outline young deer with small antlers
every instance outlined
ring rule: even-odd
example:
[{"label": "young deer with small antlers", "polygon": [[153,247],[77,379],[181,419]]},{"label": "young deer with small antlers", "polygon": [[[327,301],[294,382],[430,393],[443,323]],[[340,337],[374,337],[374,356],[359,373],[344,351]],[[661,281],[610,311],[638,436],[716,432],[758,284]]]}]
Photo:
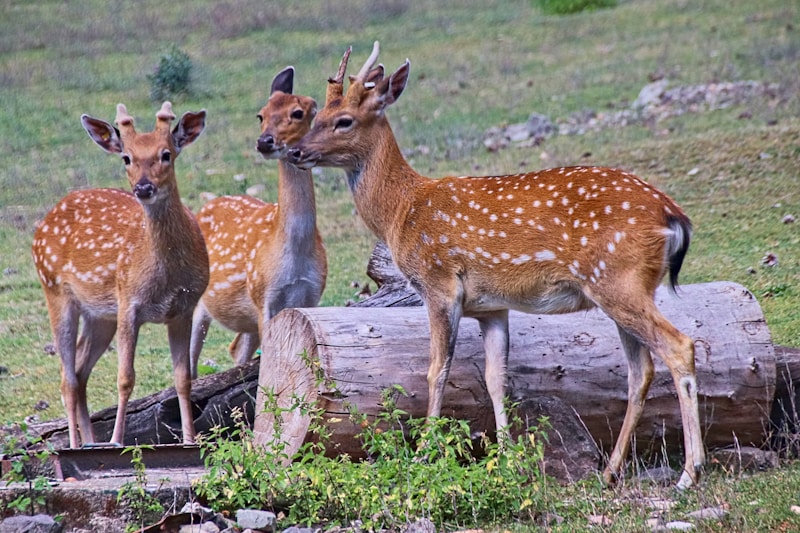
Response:
[{"label": "young deer with small antlers", "polygon": [[[134,357],[139,329],[145,322],[166,323],[180,410],[184,443],[194,443],[195,433],[190,397],[191,389],[189,349],[193,311],[209,280],[208,258],[203,236],[191,212],[182,205],[175,176],[174,162],[182,149],[194,142],[205,128],[206,111],[184,114],[172,132],[169,127],[175,118],[169,102],[165,102],[157,114],[154,132],[136,133],[133,120],[122,103],[117,106],[116,126],[84,114],[80,120],[93,141],[106,152],[121,155],[133,194],[115,189],[94,189],[71,192],[50,211],[36,231],[32,249],[35,266],[46,297],[52,330],[62,365],[61,390],[67,414],[71,447],[96,442],[86,399],[87,382],[94,366],[117,332],[118,372],[118,406],[111,442],[123,445],[127,404],[135,384]],[[79,318],[84,322],[78,337]]]},{"label": "young deer with small antlers", "polygon": [[684,432],[686,460],[679,487],[696,484],[705,458],[699,421],[693,342],[662,317],[654,302],[655,291],[667,271],[673,289],[690,240],[691,222],[676,203],[650,185],[625,171],[595,167],[570,167],[508,176],[427,178],[414,171],[403,158],[384,111],[400,97],[408,81],[409,61],[385,79],[382,65],[372,69],[378,54],[377,41],[371,55],[344,94],[343,82],[349,51],[343,57],[337,76],[329,80],[325,107],[319,111],[312,131],[292,150],[292,160],[300,167],[326,166],[344,168],[357,210],[367,226],[388,245],[395,263],[427,304],[431,335],[428,416],[439,416],[461,316],[474,317],[480,322],[486,355],[485,379],[492,401],[499,436],[508,429],[503,405],[509,344],[508,309],[532,313],[564,313],[598,306],[616,322],[628,362],[628,407],[619,435],[603,477],[611,484],[620,473],[654,373],[651,351],[661,357],[670,369],[678,392]]},{"label": "young deer with small antlers", "polygon": [[294,67],[288,67],[274,77],[268,102],[257,115],[261,125],[261,133],[255,149],[266,159],[279,159],[278,203],[267,203],[249,196],[224,196],[208,202],[198,214],[199,223],[208,244],[210,267],[210,283],[195,311],[192,338],[192,369],[195,376],[200,352],[212,317],[238,334],[228,349],[236,364],[243,364],[250,359],[260,343],[259,332],[270,318],[286,307],[310,307],[318,305],[325,286],[327,271],[326,252],[316,224],[316,211],[313,181],[309,170],[302,170],[282,160],[289,147],[309,131],[316,111],[316,103],[312,98],[293,94]]}]

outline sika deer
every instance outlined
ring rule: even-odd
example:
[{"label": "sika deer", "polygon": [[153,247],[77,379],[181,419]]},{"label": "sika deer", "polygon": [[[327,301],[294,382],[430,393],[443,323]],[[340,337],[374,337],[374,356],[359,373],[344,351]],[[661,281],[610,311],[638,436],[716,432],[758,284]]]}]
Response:
[{"label": "sika deer", "polygon": [[[78,427],[84,444],[96,442],[85,395],[91,370],[117,333],[119,403],[111,443],[123,445],[127,404],[135,384],[134,357],[139,329],[144,322],[166,323],[180,409],[184,443],[194,443],[195,433],[190,398],[191,388],[189,350],[192,313],[208,282],[208,260],[204,239],[191,212],[182,205],[175,176],[174,161],[182,149],[194,142],[205,127],[206,110],[184,114],[172,132],[169,124],[176,118],[168,101],[163,103],[153,132],[138,133],[124,105],[117,105],[116,127],[102,120],[82,114],[81,121],[92,140],[106,152],[121,155],[133,194],[115,189],[92,189],[71,192],[50,211],[36,231],[32,249],[35,266],[46,297],[52,330],[62,365],[61,390],[67,414],[71,448],[79,447]],[[79,318],[84,322],[78,338]]]},{"label": "sika deer", "polygon": [[[325,250],[317,227],[314,188],[310,171],[300,169],[280,159],[279,163],[278,204],[266,203],[248,196],[224,196],[208,202],[198,214],[199,223],[208,243],[210,266],[210,283],[195,312],[192,339],[192,370],[195,377],[200,352],[212,317],[238,334],[228,349],[236,364],[243,364],[251,358],[260,342],[259,332],[270,318],[286,307],[312,307],[318,304],[325,286],[327,267]],[[294,67],[287,67],[274,78],[268,103],[257,115],[261,123],[261,132],[256,148],[265,159],[278,159],[284,156],[289,147],[309,131],[316,109],[316,102],[309,97],[292,95]]]},{"label": "sika deer", "polygon": [[624,171],[597,167],[559,168],[509,176],[427,178],[414,171],[403,158],[384,111],[400,97],[408,81],[409,61],[384,79],[382,67],[372,69],[378,54],[377,41],[371,55],[343,95],[343,76],[348,54],[342,59],[338,77],[329,80],[326,103],[309,134],[292,149],[291,160],[301,167],[325,166],[344,168],[357,210],[367,226],[388,245],[395,263],[427,304],[431,334],[428,416],[439,416],[461,316],[474,317],[479,321],[486,353],[485,377],[500,436],[506,430],[507,418],[503,405],[509,344],[508,309],[532,313],[564,313],[598,306],[616,322],[628,362],[628,408],[603,478],[610,483],[620,473],[653,376],[652,351],[665,361],[673,376],[681,408],[687,461],[678,486],[687,487],[696,482],[705,459],[699,421],[693,342],[662,317],[654,302],[654,293],[667,271],[673,289],[690,242],[691,222],[678,205],[646,182]]}]

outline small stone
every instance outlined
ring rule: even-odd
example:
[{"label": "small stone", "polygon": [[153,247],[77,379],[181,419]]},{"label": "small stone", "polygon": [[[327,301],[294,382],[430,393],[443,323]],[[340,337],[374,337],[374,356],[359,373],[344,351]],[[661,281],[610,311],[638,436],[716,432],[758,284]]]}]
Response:
[{"label": "small stone", "polygon": [[0,522],[0,533],[61,533],[63,530],[63,525],[47,515],[39,514],[32,516],[19,515],[7,518]]},{"label": "small stone", "polygon": [[718,506],[719,507],[713,507],[701,509],[690,513],[687,516],[690,518],[697,520],[708,520],[713,519],[718,520],[724,518],[729,512],[723,508]]},{"label": "small stone", "polygon": [[245,174],[236,174],[233,176],[233,180],[239,182],[241,182],[245,180],[246,178]]},{"label": "small stone", "polygon": [[689,531],[695,529],[695,527],[692,523],[683,521],[673,521],[667,523],[663,526],[665,530],[670,531]]},{"label": "small stone", "polygon": [[266,186],[263,184],[258,184],[251,186],[246,189],[246,194],[250,196],[257,196],[264,193],[266,190]]},{"label": "small stone", "polygon": [[699,173],[700,169],[697,167],[695,167],[693,168],[687,172],[687,175],[692,176],[693,176]]},{"label": "small stone", "polygon": [[782,222],[785,224],[790,224],[795,222],[795,216],[791,214],[787,214],[782,218]]},{"label": "small stone", "polygon": [[651,468],[644,471],[639,475],[639,479],[649,481],[666,486],[672,484],[678,477],[677,471],[665,466],[663,467]]},{"label": "small stone", "polygon": [[271,512],[259,510],[253,510],[241,509],[236,512],[236,521],[241,528],[259,529],[273,531],[275,530],[276,515]]},{"label": "small stone", "polygon": [[200,199],[204,201],[204,202],[208,202],[218,197],[217,196],[217,195],[211,192],[205,191],[199,194]]},{"label": "small stone", "polygon": [[768,267],[773,267],[778,264],[778,260],[777,255],[771,252],[769,252],[763,256],[761,260],[761,264]]},{"label": "small stone", "polygon": [[408,525],[404,533],[436,533],[436,527],[433,522],[428,519],[420,519]]},{"label": "small stone", "polygon": [[800,515],[800,506],[796,505],[792,505],[791,507],[790,505],[790,511],[795,514]]}]

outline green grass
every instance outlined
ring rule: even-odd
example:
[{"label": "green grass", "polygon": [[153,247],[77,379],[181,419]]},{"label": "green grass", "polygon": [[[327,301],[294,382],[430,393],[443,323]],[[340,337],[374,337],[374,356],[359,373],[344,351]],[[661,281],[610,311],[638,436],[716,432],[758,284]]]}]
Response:
[{"label": "green grass", "polygon": [[[426,175],[507,173],[584,162],[625,168],[658,185],[683,205],[694,221],[696,234],[681,276],[684,283],[729,279],[747,286],[759,299],[776,343],[800,347],[800,223],[782,224],[784,214],[800,215],[800,80],[796,74],[800,58],[799,6],[784,0],[745,1],[622,0],[617,7],[561,17],[544,15],[529,1],[395,0],[279,3],[251,0],[112,3],[94,0],[30,2],[6,0],[0,4],[0,364],[9,369],[0,379],[0,423],[34,414],[33,405],[42,398],[51,404],[39,417],[61,417],[58,359],[43,352],[51,338],[42,294],[33,271],[29,248],[36,223],[69,189],[125,185],[120,161],[97,150],[78,124],[82,112],[111,120],[117,102],[124,102],[142,127],[151,128],[158,105],[150,101],[148,77],[172,43],[188,53],[194,65],[194,96],[173,101],[176,112],[207,108],[208,130],[176,162],[182,195],[193,210],[201,207],[200,193],[239,193],[252,184],[265,183],[264,200],[276,199],[276,164],[261,160],[253,148],[259,130],[255,114],[265,101],[273,75],[286,65],[296,66],[295,90],[323,101],[325,86],[347,45],[354,45],[353,65],[364,61],[374,39],[381,40],[381,61],[391,70],[410,57],[412,74],[404,97],[388,112],[397,137],[418,170]],[[780,85],[774,97],[708,113],[683,115],[661,122],[548,140],[540,147],[488,153],[481,138],[487,127],[523,121],[534,110],[557,121],[588,107],[600,111],[629,104],[653,75],[665,75],[673,85],[754,79]],[[325,169],[316,175],[320,226],[328,250],[330,273],[322,305],[341,305],[355,294],[351,281],[366,282],[366,264],[374,239],[356,216],[341,172]],[[136,398],[170,384],[169,360],[164,327],[146,326],[138,349]],[[116,403],[114,352],[100,361],[90,383],[90,406],[94,410]],[[227,366],[230,333],[214,327],[203,355]],[[778,266],[764,267],[759,261],[768,251],[778,255]],[[755,530],[752,522],[744,522],[741,530]]]}]

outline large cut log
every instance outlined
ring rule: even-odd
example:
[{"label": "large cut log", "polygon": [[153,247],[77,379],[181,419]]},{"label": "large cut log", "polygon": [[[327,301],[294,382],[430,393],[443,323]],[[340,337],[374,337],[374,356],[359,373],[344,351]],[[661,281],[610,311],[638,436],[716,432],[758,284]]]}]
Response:
[{"label": "large cut log", "polygon": [[[267,390],[285,408],[297,398],[318,402],[338,452],[360,455],[356,426],[347,418],[351,408],[372,417],[378,413],[382,390],[400,384],[409,395],[398,399],[398,407],[419,418],[426,412],[429,327],[425,308],[340,308],[323,307],[310,309],[288,309],[275,316],[265,331],[254,427],[259,444],[268,444],[273,438],[273,415],[264,409]],[[764,440],[775,388],[776,366],[771,337],[758,302],[743,286],[727,282],[681,286],[679,298],[659,288],[656,302],[667,317],[695,341],[701,415],[707,447],[726,446],[733,442],[760,445]],[[614,324],[598,310],[564,315],[528,315],[512,311],[510,321],[511,346],[508,373],[508,394],[514,402],[542,396],[560,398],[576,410],[594,439],[607,451],[612,446],[624,414],[627,397],[627,365]],[[468,420],[474,431],[492,431],[495,425],[483,376],[484,362],[482,344],[476,320],[464,319],[461,324],[455,357],[445,392],[442,415]],[[679,408],[672,379],[662,361],[656,359],[656,373],[637,432],[637,449],[679,449],[682,440]],[[291,453],[306,440],[310,419],[298,410],[283,413],[283,436]]]}]

